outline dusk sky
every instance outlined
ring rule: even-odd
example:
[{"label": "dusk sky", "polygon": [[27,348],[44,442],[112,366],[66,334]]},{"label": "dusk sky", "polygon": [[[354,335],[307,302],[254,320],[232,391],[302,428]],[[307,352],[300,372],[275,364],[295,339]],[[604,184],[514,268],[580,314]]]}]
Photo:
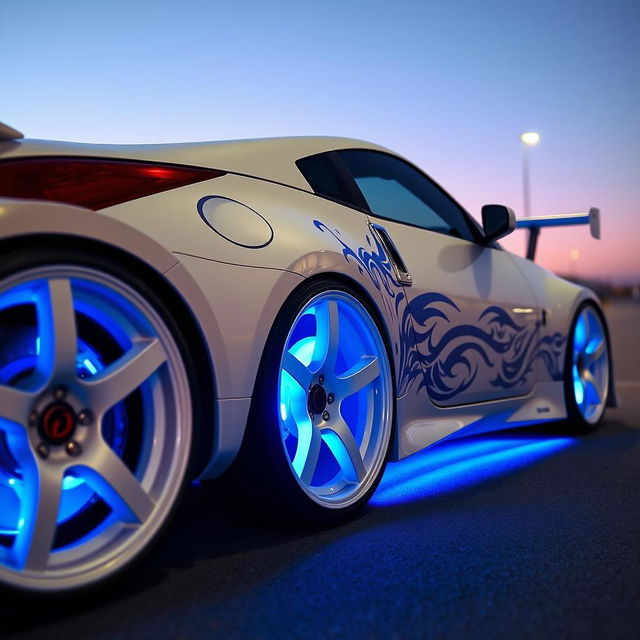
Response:
[{"label": "dusk sky", "polygon": [[[538,261],[560,272],[618,282],[640,282],[640,1],[543,0],[536,2],[335,1],[312,2],[121,1],[98,3],[75,0],[0,0],[1,120],[21,130],[27,137],[99,142],[169,142],[297,135],[341,135],[374,141],[398,151],[420,166],[477,216],[483,203],[505,203],[523,215],[520,132],[539,131],[542,142],[530,150],[532,214],[576,212],[599,206],[603,217],[603,241],[592,240],[586,227],[543,231]],[[514,234],[504,245],[522,254],[524,236]],[[570,261],[570,250],[577,249],[581,257]]]}]

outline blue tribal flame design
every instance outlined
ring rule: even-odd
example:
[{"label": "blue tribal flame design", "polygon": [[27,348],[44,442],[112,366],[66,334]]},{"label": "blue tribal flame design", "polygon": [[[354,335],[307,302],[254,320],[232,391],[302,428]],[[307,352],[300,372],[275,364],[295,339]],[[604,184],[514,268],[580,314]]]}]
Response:
[{"label": "blue tribal flame design", "polygon": [[558,332],[552,335],[542,335],[542,322],[537,320],[533,326],[519,325],[502,307],[491,305],[481,312],[475,325],[457,322],[456,316],[462,312],[451,299],[439,293],[425,293],[411,300],[405,311],[413,318],[417,345],[424,345],[420,350],[426,385],[430,396],[435,401],[447,401],[469,388],[483,366],[494,373],[489,383],[496,388],[509,389],[524,387],[536,361],[542,360],[551,378],[555,380],[562,380],[560,360],[566,339]]},{"label": "blue tribal flame design", "polygon": [[365,237],[369,250],[361,246],[356,252],[343,241],[338,230],[332,230],[320,221],[314,219],[314,225],[323,232],[327,232],[334,236],[343,248],[343,254],[347,262],[354,261],[360,273],[368,275],[376,289],[387,295],[382,299],[391,311],[390,301],[396,298],[399,286],[394,278],[391,264],[385,251],[377,236],[373,236],[373,244],[369,233]]},{"label": "blue tribal flame design", "polygon": [[367,248],[361,246],[356,252],[342,240],[338,230],[333,230],[318,220],[313,222],[320,231],[331,233],[342,246],[345,260],[356,264],[360,273],[368,275],[389,311],[398,318],[399,334],[393,345],[400,363],[398,374],[398,395],[403,395],[418,381],[418,390],[426,388],[431,399],[436,402],[450,400],[470,387],[483,366],[495,373],[490,382],[494,387],[505,389],[523,388],[537,361],[543,362],[551,379],[560,381],[563,377],[561,358],[567,338],[560,333],[544,334],[540,319],[532,326],[519,325],[506,310],[496,305],[489,306],[481,312],[475,324],[462,323],[456,319],[462,312],[453,300],[441,293],[429,292],[408,300],[401,285],[395,280],[391,264],[383,246],[374,234],[366,235]]}]

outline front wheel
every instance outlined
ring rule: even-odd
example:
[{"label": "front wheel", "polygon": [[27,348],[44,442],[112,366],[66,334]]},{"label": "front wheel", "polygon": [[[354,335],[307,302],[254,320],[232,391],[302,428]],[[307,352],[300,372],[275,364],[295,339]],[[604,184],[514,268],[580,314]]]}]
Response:
[{"label": "front wheel", "polygon": [[565,394],[569,419],[579,432],[587,432],[596,429],[602,420],[608,400],[611,373],[609,340],[605,322],[601,311],[595,304],[587,302],[579,308],[573,321],[568,344],[565,365]]},{"label": "front wheel", "polygon": [[330,281],[317,280],[296,291],[280,312],[270,336],[261,365],[248,430],[238,462],[247,491],[258,496],[271,514],[284,516],[291,521],[333,525],[351,516],[366,503],[380,480],[386,462],[392,430],[393,408],[393,383],[388,353],[375,312],[348,288]]}]

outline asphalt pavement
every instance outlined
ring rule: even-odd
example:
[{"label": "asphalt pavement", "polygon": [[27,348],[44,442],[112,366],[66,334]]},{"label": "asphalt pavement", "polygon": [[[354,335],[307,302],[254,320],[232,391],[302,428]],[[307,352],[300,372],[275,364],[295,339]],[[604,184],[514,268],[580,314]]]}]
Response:
[{"label": "asphalt pavement", "polygon": [[620,407],[609,411],[601,430],[581,438],[548,428],[460,441],[418,456],[409,464],[391,465],[368,511],[354,522],[328,531],[285,532],[247,522],[211,502],[211,488],[193,486],[167,538],[133,573],[100,593],[50,600],[27,598],[3,592],[0,599],[0,637],[81,639],[125,638],[640,638],[640,310],[640,304],[609,305],[606,310],[612,331]]}]

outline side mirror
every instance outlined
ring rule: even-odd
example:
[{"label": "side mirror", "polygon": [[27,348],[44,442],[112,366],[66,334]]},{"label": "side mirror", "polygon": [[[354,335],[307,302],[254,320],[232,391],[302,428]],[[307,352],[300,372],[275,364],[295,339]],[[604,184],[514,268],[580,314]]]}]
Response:
[{"label": "side mirror", "polygon": [[485,241],[488,242],[501,238],[511,233],[516,227],[515,215],[512,209],[502,205],[490,204],[482,206],[482,223],[485,236]]}]

